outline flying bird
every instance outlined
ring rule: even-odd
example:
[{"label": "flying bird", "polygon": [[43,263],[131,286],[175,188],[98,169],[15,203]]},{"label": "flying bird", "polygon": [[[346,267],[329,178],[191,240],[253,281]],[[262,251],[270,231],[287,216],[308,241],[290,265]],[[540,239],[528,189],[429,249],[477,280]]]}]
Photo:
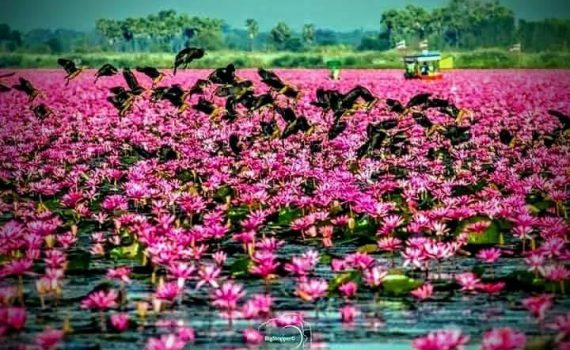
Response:
[{"label": "flying bird", "polygon": [[157,69],[156,68],[147,66],[148,67],[135,67],[136,71],[142,73],[151,79],[152,79],[153,85],[153,86],[157,84],[163,79],[164,75],[165,74],[161,72]]},{"label": "flying bird", "polygon": [[549,110],[546,112],[552,116],[556,117],[562,125],[562,130],[565,131],[570,129],[570,116],[556,110]]},{"label": "flying bird", "polygon": [[174,68],[173,75],[176,75],[176,72],[179,66],[184,66],[185,69],[193,60],[201,59],[205,54],[205,50],[201,48],[189,47],[180,51],[175,57]]},{"label": "flying bird", "polygon": [[53,112],[51,109],[47,108],[45,104],[42,103],[32,108],[32,110],[34,114],[39,120],[43,120],[50,115],[54,113]]},{"label": "flying bird", "polygon": [[416,106],[425,105],[429,102],[429,97],[433,94],[429,93],[421,93],[414,96],[410,99],[406,105],[406,109],[408,109]]},{"label": "flying bird", "polygon": [[81,73],[82,69],[77,67],[75,63],[71,60],[63,58],[59,58],[57,61],[59,65],[63,67],[63,68],[67,74],[65,78],[66,82],[66,85],[68,85],[70,81],[77,77],[80,73]]},{"label": "flying bird", "polygon": [[24,92],[29,98],[29,102],[33,102],[35,98],[39,95],[40,95],[40,91],[33,86],[30,81],[29,81],[24,78],[20,77],[19,80],[18,84],[11,86],[16,90],[22,92]]},{"label": "flying bird", "polygon": [[112,65],[110,64],[104,64],[99,68],[95,74],[96,78],[95,79],[95,83],[101,77],[109,77],[118,74],[118,69]]},{"label": "flying bird", "polygon": [[129,88],[131,93],[136,96],[138,96],[142,94],[145,90],[139,83],[136,77],[132,71],[128,68],[124,68],[123,71],[123,76]]}]

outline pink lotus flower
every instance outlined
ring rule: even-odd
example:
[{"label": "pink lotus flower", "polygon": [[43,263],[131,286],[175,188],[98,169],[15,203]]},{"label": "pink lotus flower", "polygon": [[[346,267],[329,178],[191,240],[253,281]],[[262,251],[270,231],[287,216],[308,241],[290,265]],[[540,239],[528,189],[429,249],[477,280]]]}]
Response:
[{"label": "pink lotus flower", "polygon": [[570,313],[567,313],[569,314],[557,316],[552,324],[549,325],[549,328],[557,331],[560,333],[566,334],[570,334]]},{"label": "pink lotus flower", "polygon": [[301,313],[296,312],[298,313],[290,313],[278,314],[276,318],[274,320],[275,325],[278,327],[284,327],[290,325],[299,326],[303,325],[304,319],[304,315]]},{"label": "pink lotus flower", "polygon": [[176,334],[181,341],[186,342],[193,342],[195,339],[195,332],[193,328],[192,327],[184,326],[178,326],[176,333]]},{"label": "pink lotus flower", "polygon": [[341,284],[338,288],[339,292],[346,298],[348,298],[352,297],[356,294],[357,290],[358,287],[356,283],[352,281],[349,282]]},{"label": "pink lotus flower", "polygon": [[487,249],[480,250],[476,257],[486,263],[493,263],[497,261],[500,258],[501,254],[501,250],[497,248],[490,248],[488,249]]},{"label": "pink lotus flower", "polygon": [[377,244],[379,249],[379,250],[383,251],[392,252],[400,248],[402,243],[402,241],[396,238],[392,237],[386,237],[379,239]]},{"label": "pink lotus flower", "polygon": [[420,300],[425,300],[430,298],[433,294],[433,289],[434,289],[432,285],[428,283],[426,283],[420,287],[410,292],[414,297]]},{"label": "pink lotus flower", "polygon": [[46,328],[45,330],[35,336],[35,343],[43,350],[54,350],[64,337],[64,333],[62,330],[58,330],[49,328]]},{"label": "pink lotus flower", "polygon": [[480,283],[480,281],[475,274],[474,274],[470,272],[466,272],[460,274],[456,276],[456,280],[458,284],[462,287],[461,290],[464,291],[472,291],[476,290],[476,289]]},{"label": "pink lotus flower", "polygon": [[476,289],[484,293],[491,294],[491,295],[498,294],[505,288],[506,284],[503,282],[496,282],[494,283],[479,283],[476,287]]},{"label": "pink lotus flower", "polygon": [[129,324],[129,315],[126,313],[116,313],[118,314],[113,314],[110,319],[112,325],[117,331],[122,332],[126,330],[128,328]]},{"label": "pink lotus flower", "polygon": [[463,345],[467,344],[469,340],[469,336],[463,335],[460,330],[454,330],[440,330],[430,333],[425,336],[417,338],[412,341],[412,348],[415,350],[451,350],[462,349]]},{"label": "pink lotus flower", "polygon": [[110,308],[114,308],[118,306],[117,301],[118,294],[115,289],[111,289],[107,292],[103,291],[94,292],[88,295],[81,303],[81,308],[91,309],[104,310]]},{"label": "pink lotus flower", "polygon": [[172,302],[178,297],[182,290],[177,282],[170,282],[159,285],[154,295],[155,298],[161,300]]},{"label": "pink lotus flower", "polygon": [[198,289],[205,284],[209,284],[211,287],[218,288],[219,284],[216,280],[221,272],[220,268],[213,265],[203,265],[198,272],[199,278],[200,279],[196,285],[196,289]]},{"label": "pink lotus flower", "polygon": [[180,338],[173,334],[164,335],[159,338],[149,338],[145,348],[147,350],[181,350],[185,347],[186,343],[180,339]]},{"label": "pink lotus flower", "polygon": [[242,286],[231,281],[227,281],[222,284],[222,286],[214,291],[213,296],[214,301],[211,303],[215,306],[221,309],[226,310],[232,310],[236,309],[238,300],[240,300],[245,294]]},{"label": "pink lotus flower", "polygon": [[253,345],[257,345],[263,343],[264,339],[264,337],[257,329],[249,328],[248,328],[243,331],[243,335],[244,341],[248,344]]},{"label": "pink lotus flower", "polygon": [[384,279],[388,274],[388,272],[384,267],[380,266],[376,266],[364,271],[363,278],[366,284],[367,285],[371,287],[377,287],[381,285]]},{"label": "pink lotus flower", "polygon": [[544,319],[546,312],[552,307],[553,303],[553,295],[544,294],[537,296],[533,297],[529,297],[522,300],[522,304],[528,309],[532,316],[536,318],[540,321]]},{"label": "pink lotus flower", "polygon": [[107,272],[106,278],[118,280],[128,285],[131,281],[129,277],[129,276],[131,272],[131,268],[123,266],[122,267],[114,268],[110,268]]},{"label": "pink lotus flower", "polygon": [[521,349],[524,347],[526,340],[524,333],[514,331],[509,327],[503,328],[493,329],[490,331],[484,333],[482,343],[482,350],[512,350]]},{"label": "pink lotus flower", "polygon": [[359,313],[358,309],[354,306],[350,305],[346,305],[340,308],[340,310],[341,318],[342,322],[348,323],[352,323],[359,314]]},{"label": "pink lotus flower", "polygon": [[27,313],[25,309],[20,307],[10,307],[6,308],[0,308],[0,325],[4,326],[19,332],[23,329],[27,319]]},{"label": "pink lotus flower", "polygon": [[302,300],[311,302],[323,297],[327,294],[328,285],[326,281],[322,279],[312,279],[300,282],[295,290],[295,294],[301,298]]}]

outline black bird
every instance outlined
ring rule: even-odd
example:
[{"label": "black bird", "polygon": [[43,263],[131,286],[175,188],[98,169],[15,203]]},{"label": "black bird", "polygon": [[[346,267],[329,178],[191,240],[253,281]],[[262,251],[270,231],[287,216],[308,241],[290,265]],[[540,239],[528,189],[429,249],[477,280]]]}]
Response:
[{"label": "black bird", "polygon": [[342,97],[342,94],[335,90],[326,90],[319,87],[316,92],[316,100],[311,102],[311,104],[324,110],[325,112],[329,110],[333,110],[335,111],[340,109]]},{"label": "black bird", "polygon": [[67,74],[65,78],[66,82],[66,86],[69,82],[75,78],[81,73],[82,69],[78,68],[72,60],[61,58],[59,58],[57,62],[61,66],[62,66]]},{"label": "black bird", "polygon": [[112,65],[110,64],[105,64],[99,68],[95,75],[96,76],[95,81],[95,82],[101,77],[109,77],[118,74],[118,69]]},{"label": "black bird", "polygon": [[261,129],[262,133],[266,136],[270,136],[274,135],[274,134],[277,129],[277,125],[275,120],[273,118],[271,121],[267,122],[261,121],[260,124]]},{"label": "black bird", "polygon": [[57,64],[58,64],[63,67],[63,69],[67,74],[65,77],[65,85],[69,84],[69,82],[76,78],[83,69],[77,67],[73,61],[65,58],[61,58],[57,60]]},{"label": "black bird", "polygon": [[260,76],[262,83],[263,83],[279,93],[287,97],[295,99],[298,98],[300,93],[299,90],[283,81],[272,71],[266,70],[262,68],[258,68],[258,75]]},{"label": "black bird", "polygon": [[471,135],[469,131],[471,127],[462,127],[454,125],[450,125],[452,126],[447,127],[440,131],[443,136],[451,140],[452,145],[457,145],[464,142],[471,140]]},{"label": "black bird", "polygon": [[358,85],[352,89],[348,92],[342,96],[341,103],[341,107],[348,109],[352,109],[359,98],[362,98],[366,104],[366,108],[370,108],[374,106],[378,100],[368,89],[360,85]]},{"label": "black bird", "polygon": [[237,98],[233,96],[229,96],[226,100],[225,105],[226,114],[225,115],[225,119],[231,122],[232,122],[238,117],[238,113],[236,109],[237,107],[237,102],[238,104]]},{"label": "black bird", "polygon": [[193,105],[192,108],[196,110],[197,111],[204,113],[208,115],[213,116],[218,109],[213,103],[209,101],[202,97],[200,97],[198,103]]},{"label": "black bird", "polygon": [[378,125],[379,127],[384,130],[389,130],[395,128],[397,125],[398,127],[398,120],[394,119],[388,119],[386,120],[378,123]]},{"label": "black bird", "polygon": [[429,93],[421,93],[412,97],[408,102],[406,106],[406,110],[415,106],[424,105],[428,103],[429,97],[433,94]]},{"label": "black bird", "polygon": [[405,112],[405,108],[403,106],[399,101],[392,99],[388,99],[387,98],[386,103],[388,106],[390,111],[399,114],[401,114]]},{"label": "black bird", "polygon": [[283,119],[286,123],[290,123],[294,122],[297,118],[296,114],[295,113],[291,108],[287,108],[277,107],[275,110]]},{"label": "black bird", "polygon": [[19,79],[19,83],[11,87],[15,89],[15,90],[23,92],[29,97],[29,102],[33,102],[33,101],[40,93],[40,91],[33,86],[30,81],[29,81],[24,78],[20,77]]},{"label": "black bird", "polygon": [[239,144],[239,137],[235,134],[231,134],[229,138],[229,145],[231,150],[237,155],[239,155],[240,154],[242,150]]},{"label": "black bird", "polygon": [[32,110],[34,114],[39,120],[43,120],[50,115],[54,113],[50,110],[52,109],[47,108],[45,104],[42,103],[32,108]]},{"label": "black bird", "polygon": [[514,137],[507,129],[501,129],[499,133],[499,141],[505,145],[510,145]]},{"label": "black bird", "polygon": [[383,141],[387,138],[388,134],[383,129],[379,129],[377,125],[369,124],[367,127],[367,134],[368,138],[366,142],[362,146],[358,148],[356,152],[357,158],[361,158],[365,155],[374,150],[379,149],[382,145]]},{"label": "black bird", "polygon": [[253,96],[253,98],[248,100],[252,101],[250,107],[245,106],[251,111],[255,111],[264,108],[262,107],[273,106],[275,102],[272,95],[268,93],[267,93],[256,96]]},{"label": "black bird", "polygon": [[128,68],[124,68],[123,71],[123,76],[129,88],[131,93],[136,96],[140,95],[144,92],[144,88],[140,85],[136,77],[132,71]]},{"label": "black bird", "polygon": [[434,124],[433,124],[427,116],[423,113],[418,112],[414,112],[413,114],[412,112],[412,117],[418,125],[419,125],[424,128],[428,129],[432,128]]},{"label": "black bird", "polygon": [[262,68],[258,68],[258,74],[260,77],[262,82],[266,85],[276,90],[280,90],[284,88],[286,84],[272,71],[266,70]]},{"label": "black bird", "polygon": [[450,104],[449,100],[443,99],[434,98],[428,100],[425,106],[428,108],[446,108],[451,105]]},{"label": "black bird", "polygon": [[136,71],[142,73],[151,79],[152,79],[153,85],[153,86],[157,84],[161,81],[165,74],[161,72],[157,69],[153,67],[147,67],[149,66],[145,67],[135,67]]},{"label": "black bird", "polygon": [[228,85],[232,85],[236,83],[235,68],[234,64],[230,64],[224,68],[220,68],[216,69],[208,76],[208,80],[212,83],[217,84]]},{"label": "black bird", "polygon": [[309,148],[311,153],[314,154],[320,152],[322,149],[322,141],[318,140],[311,142]]},{"label": "black bird", "polygon": [[134,96],[131,92],[120,86],[110,88],[110,92],[114,95],[109,96],[107,99],[118,111],[121,117],[125,115],[133,106]]},{"label": "black bird", "polygon": [[187,97],[189,96],[189,92],[187,92],[178,84],[174,84],[169,88],[165,91],[161,99],[169,101],[173,106],[177,108],[179,113],[183,112],[188,106],[186,102]]},{"label": "black bird", "polygon": [[444,107],[439,109],[440,111],[441,112],[457,120],[459,120],[458,119],[462,113],[462,111],[454,105],[452,104],[448,105],[450,106]]},{"label": "black bird", "polygon": [[3,78],[11,77],[11,76],[15,75],[15,72],[11,72],[6,74],[0,75],[0,92],[7,92],[11,90],[12,89],[8,86],[3,84],[2,81]]},{"label": "black bird", "polygon": [[562,130],[565,131],[569,129],[570,129],[570,116],[556,110],[548,110],[548,113],[552,116],[556,117],[562,125]]},{"label": "black bird", "polygon": [[253,86],[252,82],[248,80],[244,80],[232,85],[222,85],[217,88],[214,92],[215,95],[219,97],[224,97],[233,96],[239,98],[248,91],[252,91],[251,87]]},{"label": "black bird", "polygon": [[189,96],[191,96],[195,94],[203,94],[204,92],[204,88],[205,88],[210,85],[210,81],[202,79],[198,79],[195,83],[190,89],[189,92]]},{"label": "black bird", "polygon": [[307,120],[304,116],[300,116],[293,121],[287,124],[281,135],[281,139],[283,140],[294,134],[295,134],[301,131],[304,132],[310,130],[310,125]]},{"label": "black bird", "polygon": [[173,75],[175,75],[178,68],[183,65],[185,69],[193,60],[202,58],[205,54],[205,50],[201,48],[189,47],[180,51],[175,57],[174,68]]},{"label": "black bird", "polygon": [[151,90],[152,91],[151,93],[150,100],[153,102],[163,100],[165,95],[169,89],[169,87],[163,86],[159,86],[161,87],[156,87]]},{"label": "black bird", "polygon": [[342,121],[338,121],[331,126],[327,133],[327,136],[329,140],[333,140],[343,132],[345,131],[348,125],[347,122]]}]

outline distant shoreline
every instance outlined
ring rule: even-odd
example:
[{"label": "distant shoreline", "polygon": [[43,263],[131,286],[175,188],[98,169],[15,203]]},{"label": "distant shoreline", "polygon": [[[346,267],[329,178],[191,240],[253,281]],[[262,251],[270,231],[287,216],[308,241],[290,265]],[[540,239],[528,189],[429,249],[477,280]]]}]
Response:
[{"label": "distant shoreline", "polygon": [[[287,52],[212,51],[208,56],[201,60],[195,62],[188,68],[209,69],[224,66],[230,63],[234,64],[239,68],[316,68],[327,69],[326,61],[334,59],[340,61],[343,69],[402,69],[401,53],[394,51],[377,52],[373,51],[358,52],[354,51],[330,52],[305,52],[301,53]],[[59,68],[56,58],[65,57],[79,60],[80,65],[89,68],[97,68],[106,63],[110,63],[119,67],[152,66],[159,68],[172,68],[173,53],[127,53],[100,52],[92,53],[35,54],[31,53],[0,53],[0,68]],[[570,69],[570,52],[514,53],[497,49],[454,52],[443,52],[442,56],[453,56],[456,69],[508,69],[512,68],[531,69]]]}]

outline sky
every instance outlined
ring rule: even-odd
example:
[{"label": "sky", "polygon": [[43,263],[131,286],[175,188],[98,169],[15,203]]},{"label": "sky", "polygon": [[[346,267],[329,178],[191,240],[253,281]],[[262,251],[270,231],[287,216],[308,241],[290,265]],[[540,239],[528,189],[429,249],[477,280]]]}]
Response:
[{"label": "sky", "polygon": [[[243,28],[246,18],[255,18],[259,23],[262,30],[270,29],[279,21],[284,21],[295,29],[301,28],[303,24],[312,23],[319,28],[327,28],[345,31],[356,29],[374,30],[378,28],[381,13],[387,9],[401,7],[410,4],[420,5],[429,9],[444,5],[447,0],[270,0],[0,0],[0,23],[7,23],[13,28],[24,31],[36,28],[63,28],[81,30],[89,30],[94,28],[95,21],[100,18],[122,19],[128,17],[144,16],[162,10],[171,9],[192,15],[220,18],[233,27]],[[555,17],[570,18],[570,0],[501,0],[501,3],[514,10],[516,17],[527,19],[541,19],[547,17]]]}]

